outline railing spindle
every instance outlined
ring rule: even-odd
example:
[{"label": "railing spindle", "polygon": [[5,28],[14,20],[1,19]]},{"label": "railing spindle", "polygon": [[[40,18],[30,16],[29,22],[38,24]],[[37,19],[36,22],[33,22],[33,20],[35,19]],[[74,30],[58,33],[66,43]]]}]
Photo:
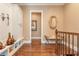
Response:
[{"label": "railing spindle", "polygon": [[77,50],[76,54],[78,57],[79,53],[79,41],[78,43],[79,39],[79,33],[77,36]]},{"label": "railing spindle", "polygon": [[67,51],[66,47],[67,35],[66,33],[65,35],[65,55],[66,53],[66,49]]},{"label": "railing spindle", "polygon": [[70,54],[70,33],[68,36],[68,54]]},{"label": "railing spindle", "polygon": [[72,36],[72,54],[74,54],[74,33]]},{"label": "railing spindle", "polygon": [[62,38],[63,36],[63,56],[64,54],[64,33],[61,34],[63,34]]}]

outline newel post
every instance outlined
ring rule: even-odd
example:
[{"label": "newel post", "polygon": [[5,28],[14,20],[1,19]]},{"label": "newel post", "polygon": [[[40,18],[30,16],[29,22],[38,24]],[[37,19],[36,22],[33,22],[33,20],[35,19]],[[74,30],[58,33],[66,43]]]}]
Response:
[{"label": "newel post", "polygon": [[56,40],[56,44],[55,48],[57,48],[55,50],[57,56],[58,54],[58,47],[57,36],[57,28],[55,31]]}]

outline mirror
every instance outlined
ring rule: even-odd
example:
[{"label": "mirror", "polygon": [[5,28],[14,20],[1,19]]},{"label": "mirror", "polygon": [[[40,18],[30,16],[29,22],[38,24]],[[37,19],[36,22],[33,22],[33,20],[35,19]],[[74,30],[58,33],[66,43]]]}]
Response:
[{"label": "mirror", "polygon": [[51,29],[56,29],[57,25],[57,21],[56,16],[51,16],[50,20],[49,21],[49,25]]}]

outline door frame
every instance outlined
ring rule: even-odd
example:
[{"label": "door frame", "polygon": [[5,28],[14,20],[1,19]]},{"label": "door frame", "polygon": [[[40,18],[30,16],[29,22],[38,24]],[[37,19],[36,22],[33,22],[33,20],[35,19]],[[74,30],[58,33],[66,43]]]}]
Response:
[{"label": "door frame", "polygon": [[32,13],[35,12],[39,13],[40,11],[41,15],[41,44],[43,41],[43,10],[30,10],[30,39],[32,44],[32,40],[31,33],[32,35],[31,27],[32,29],[31,25],[32,23],[32,19],[31,16],[32,18]]}]

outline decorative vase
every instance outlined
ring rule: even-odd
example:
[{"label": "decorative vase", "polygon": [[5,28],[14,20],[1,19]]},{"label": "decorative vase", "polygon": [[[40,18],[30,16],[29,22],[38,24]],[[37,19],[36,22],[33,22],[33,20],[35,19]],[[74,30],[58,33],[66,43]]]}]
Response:
[{"label": "decorative vase", "polygon": [[3,49],[3,45],[1,41],[0,44],[0,50]]},{"label": "decorative vase", "polygon": [[7,45],[11,45],[12,43],[11,33],[8,34]]},{"label": "decorative vase", "polygon": [[12,45],[15,41],[15,40],[12,34]]}]

